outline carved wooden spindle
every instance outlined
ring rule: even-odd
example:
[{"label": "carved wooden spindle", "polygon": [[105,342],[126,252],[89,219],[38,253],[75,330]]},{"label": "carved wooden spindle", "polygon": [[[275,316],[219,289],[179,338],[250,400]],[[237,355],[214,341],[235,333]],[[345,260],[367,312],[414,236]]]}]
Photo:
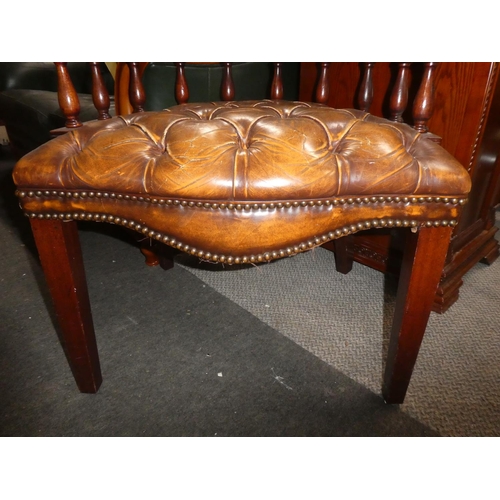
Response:
[{"label": "carved wooden spindle", "polygon": [[106,87],[100,70],[100,66],[98,62],[90,62],[92,78],[92,96],[94,105],[98,113],[98,120],[104,120],[112,118],[109,113],[110,101],[109,94]]},{"label": "carved wooden spindle", "polygon": [[130,102],[133,108],[133,112],[135,113],[144,111],[144,106],[146,98],[140,75],[140,71],[139,64],[135,62],[129,62],[128,65],[130,73],[129,96]]},{"label": "carved wooden spindle", "polygon": [[392,92],[390,100],[390,120],[397,122],[403,122],[402,116],[407,107],[409,86],[410,70],[411,63],[399,63],[398,73],[393,91]]},{"label": "carved wooden spindle", "polygon": [[373,99],[373,67],[376,63],[364,63],[364,70],[363,77],[360,88],[358,96],[358,103],[359,109],[364,111],[369,112]]},{"label": "carved wooden spindle", "polygon": [[68,71],[66,62],[56,62],[55,64],[57,73],[58,87],[58,99],[59,105],[66,119],[65,126],[68,128],[76,128],[82,126],[82,124],[78,117],[80,112],[80,105],[78,96]]},{"label": "carved wooden spindle", "polygon": [[329,87],[328,72],[330,63],[320,63],[320,67],[318,83],[316,89],[315,98],[316,102],[323,104],[327,104],[329,95]]},{"label": "carved wooden spindle", "polygon": [[413,114],[414,128],[418,131],[424,133],[429,131],[427,124],[431,117],[433,112],[434,102],[434,90],[435,92],[434,80],[435,70],[438,64],[433,62],[424,63],[424,73],[423,78],[415,99],[413,109]]},{"label": "carved wooden spindle", "polygon": [[221,99],[224,101],[230,101],[234,100],[235,94],[235,89],[233,80],[232,75],[232,63],[223,63],[224,69],[222,80],[221,89]]},{"label": "carved wooden spindle", "polygon": [[279,100],[283,99],[284,91],[283,87],[282,68],[282,63],[274,63],[274,71],[271,89],[271,99],[275,100]]},{"label": "carved wooden spindle", "polygon": [[189,98],[189,91],[184,71],[185,63],[175,63],[177,71],[176,72],[175,97],[177,102],[180,104],[186,103]]}]

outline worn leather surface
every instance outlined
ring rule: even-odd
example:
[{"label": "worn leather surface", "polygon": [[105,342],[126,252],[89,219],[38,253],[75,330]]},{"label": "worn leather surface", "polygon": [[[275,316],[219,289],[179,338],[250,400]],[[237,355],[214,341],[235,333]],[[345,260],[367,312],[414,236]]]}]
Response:
[{"label": "worn leather surface", "polygon": [[180,105],[161,112],[142,113],[89,124],[52,141],[19,161],[14,174],[15,182],[22,187],[89,189],[205,200],[266,200],[311,199],[344,195],[381,195],[410,194],[462,196],[470,189],[470,179],[459,163],[443,149],[429,141],[408,126],[387,121],[356,110],[337,110],[324,106],[292,102],[242,102]]},{"label": "worn leather surface", "polygon": [[147,112],[88,124],[42,146],[19,161],[14,170],[14,181],[20,189],[22,206],[29,214],[70,219],[86,218],[123,224],[184,250],[220,258],[266,255],[265,259],[296,253],[334,238],[366,228],[454,223],[470,188],[470,178],[465,169],[445,150],[408,126],[387,121],[356,110],[336,110],[325,106],[296,102],[251,101],[181,105],[161,112]]}]

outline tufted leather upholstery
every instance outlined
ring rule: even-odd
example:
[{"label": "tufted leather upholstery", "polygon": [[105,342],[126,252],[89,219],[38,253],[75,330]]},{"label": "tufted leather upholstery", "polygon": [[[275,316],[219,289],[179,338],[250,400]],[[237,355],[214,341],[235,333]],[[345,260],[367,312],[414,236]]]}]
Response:
[{"label": "tufted leather upholstery", "polygon": [[87,218],[124,224],[169,244],[207,259],[226,262],[254,262],[291,255],[353,232],[371,227],[429,224],[453,224],[470,188],[470,179],[464,168],[442,148],[406,125],[387,121],[356,110],[336,110],[322,105],[297,102],[248,101],[181,105],[161,112],[146,112],[99,122],[92,122],[44,145],[22,159],[15,168],[14,177],[25,210],[33,215],[43,214],[48,217]]}]

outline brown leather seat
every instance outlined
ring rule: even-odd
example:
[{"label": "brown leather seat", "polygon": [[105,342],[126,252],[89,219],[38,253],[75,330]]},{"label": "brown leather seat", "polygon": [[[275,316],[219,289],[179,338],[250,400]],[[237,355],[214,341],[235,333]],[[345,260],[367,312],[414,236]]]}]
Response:
[{"label": "brown leather seat", "polygon": [[251,101],[180,105],[161,112],[142,113],[88,124],[45,145],[19,162],[14,173],[24,208],[28,213],[69,219],[88,218],[126,225],[205,259],[226,262],[255,262],[294,254],[346,234],[371,227],[396,226],[414,226],[421,223],[454,224],[458,214],[457,206],[465,201],[470,185],[468,174],[446,151],[405,124],[398,124],[355,110],[336,110],[323,105],[294,102]]},{"label": "brown leather seat", "polygon": [[[20,159],[13,172],[23,210],[32,218],[32,225],[42,261],[68,341],[75,353],[69,357],[81,391],[96,392],[101,378],[81,261],[74,222],[70,227],[64,221],[92,220],[123,225],[204,259],[228,263],[253,263],[289,256],[363,229],[383,227],[411,227],[416,235],[410,238],[402,276],[383,393],[388,402],[402,403],[425,328],[451,234],[471,186],[467,171],[444,149],[410,127],[353,110],[338,110],[316,104],[280,101],[250,101],[180,105],[161,112],[145,112],[87,124],[53,140]],[[77,298],[63,294],[65,285],[69,290],[76,281],[79,285]]]}]

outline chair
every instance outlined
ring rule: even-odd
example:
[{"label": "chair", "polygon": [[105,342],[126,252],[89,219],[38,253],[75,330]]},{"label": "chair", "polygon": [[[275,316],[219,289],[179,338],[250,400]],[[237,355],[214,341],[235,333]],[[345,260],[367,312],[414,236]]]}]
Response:
[{"label": "chair", "polygon": [[[386,403],[399,404],[403,402],[425,330],[452,232],[472,184],[466,170],[436,142],[437,138],[425,130],[432,100],[432,63],[428,68],[414,106],[415,128],[400,122],[401,108],[405,108],[405,77],[397,80],[394,103],[397,112],[393,121],[378,118],[360,110],[336,110],[323,104],[327,91],[328,63],[320,64],[316,103],[284,101],[280,65],[276,62],[270,100],[232,101],[231,64],[227,64],[224,85],[226,101],[190,104],[183,101],[188,92],[183,63],[177,63],[176,95],[181,104],[162,111],[142,112],[144,97],[136,63],[129,63],[131,79],[130,96],[135,113],[82,124],[68,121],[67,132],[30,153],[17,162],[13,175],[22,209],[30,218],[32,229],[65,342],[71,368],[80,392],[96,393],[102,380],[76,223],[84,220],[117,224],[204,260],[229,264],[254,264],[292,256],[334,240],[338,249],[338,267],[345,272],[349,270],[348,235],[370,228],[394,228],[407,233],[382,392]],[[369,100],[369,78],[365,78],[360,91]],[[74,117],[74,99],[68,99],[65,112]],[[65,72],[63,63],[57,63],[59,71]]]}]

